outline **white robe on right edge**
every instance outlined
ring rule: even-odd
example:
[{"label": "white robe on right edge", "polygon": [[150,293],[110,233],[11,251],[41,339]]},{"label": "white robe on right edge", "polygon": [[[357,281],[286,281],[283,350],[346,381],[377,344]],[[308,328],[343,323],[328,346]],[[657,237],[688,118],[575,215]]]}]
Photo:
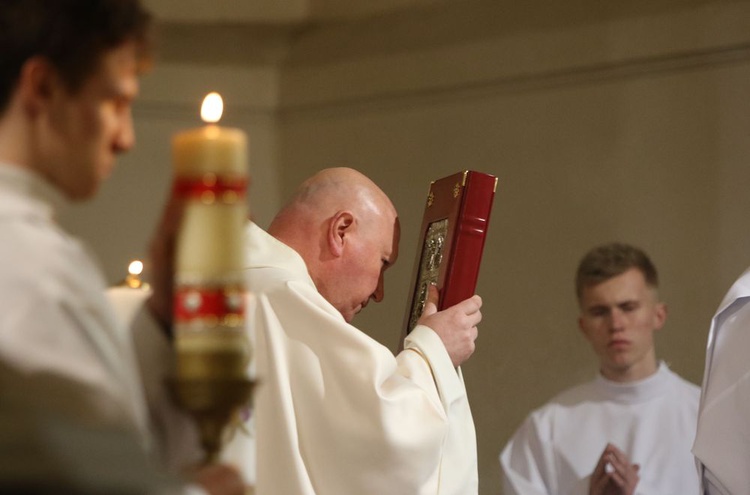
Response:
[{"label": "white robe on right edge", "polygon": [[697,460],[706,495],[750,495],[750,303],[750,270],[747,270],[732,286],[722,302],[712,321],[708,342],[699,419],[693,452]]},{"label": "white robe on right edge", "polygon": [[699,395],[699,388],[677,376],[663,362],[655,374],[638,382],[627,384],[611,382],[600,375],[593,381],[567,390],[529,416],[502,451],[500,461],[503,473],[505,495],[583,495],[588,493],[591,475],[607,443],[612,443],[626,454],[632,463],[640,464],[639,479],[635,495],[695,495],[699,493],[699,480],[690,449],[695,435]]}]

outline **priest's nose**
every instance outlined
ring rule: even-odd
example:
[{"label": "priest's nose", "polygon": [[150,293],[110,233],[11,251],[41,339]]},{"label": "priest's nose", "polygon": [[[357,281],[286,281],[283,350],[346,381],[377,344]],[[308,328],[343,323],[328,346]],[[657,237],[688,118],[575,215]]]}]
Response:
[{"label": "priest's nose", "polygon": [[379,279],[378,284],[375,291],[372,295],[372,299],[376,302],[380,302],[383,300],[384,296],[384,280],[382,274]]}]

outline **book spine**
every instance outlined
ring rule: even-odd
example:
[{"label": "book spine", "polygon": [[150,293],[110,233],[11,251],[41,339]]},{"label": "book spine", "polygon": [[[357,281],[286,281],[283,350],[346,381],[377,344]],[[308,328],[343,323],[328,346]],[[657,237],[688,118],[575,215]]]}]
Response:
[{"label": "book spine", "polygon": [[457,220],[454,234],[452,255],[447,278],[450,282],[446,292],[442,296],[441,309],[445,309],[470,297],[475,293],[481,260],[486,239],[491,209],[493,201],[496,182],[495,177],[474,172],[469,172],[462,192],[461,205]]}]

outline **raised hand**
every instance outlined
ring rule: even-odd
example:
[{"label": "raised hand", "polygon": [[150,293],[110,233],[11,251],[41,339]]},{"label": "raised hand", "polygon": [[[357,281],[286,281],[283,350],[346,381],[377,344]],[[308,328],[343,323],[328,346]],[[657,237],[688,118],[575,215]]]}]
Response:
[{"label": "raised hand", "polygon": [[208,464],[200,467],[191,472],[188,477],[196,484],[200,486],[210,495],[244,495],[247,488],[238,470],[231,466],[224,464]]},{"label": "raised hand", "polygon": [[477,294],[443,311],[437,311],[437,306],[439,295],[436,286],[430,286],[424,311],[418,323],[429,327],[438,334],[443,342],[454,366],[458,367],[472,355],[475,349],[475,341],[478,335],[477,326],[482,318],[480,309],[482,305],[482,300]]}]

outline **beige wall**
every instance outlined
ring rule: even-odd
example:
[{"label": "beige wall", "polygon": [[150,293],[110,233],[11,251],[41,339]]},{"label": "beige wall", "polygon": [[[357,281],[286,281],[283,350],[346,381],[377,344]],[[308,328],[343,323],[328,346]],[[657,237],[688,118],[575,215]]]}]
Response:
[{"label": "beige wall", "polygon": [[319,46],[348,47],[341,58],[311,62],[305,57],[282,72],[280,163],[284,191],[321,167],[346,164],[366,172],[390,194],[401,214],[403,229],[401,260],[387,275],[387,300],[363,313],[356,323],[394,350],[403,317],[428,181],[468,168],[496,174],[500,180],[478,290],[485,302],[477,352],[464,369],[478,431],[481,494],[499,493],[498,452],[528,412],[562,389],[594,375],[597,367],[577,328],[572,276],[581,254],[598,243],[619,240],[639,244],[651,254],[662,274],[662,294],[670,309],[670,319],[658,338],[658,355],[689,380],[701,383],[708,321],[726,288],[749,262],[750,233],[743,227],[750,203],[741,190],[750,180],[748,132],[750,121],[750,30],[747,3],[717,6],[710,5],[588,23],[583,21],[553,29],[534,29],[505,36],[471,38],[447,47],[429,46],[412,51],[388,51],[375,26],[366,42],[346,31],[313,34],[307,42]]},{"label": "beige wall", "polygon": [[663,296],[670,308],[669,320],[658,338],[658,354],[694,383],[701,380],[708,321],[728,285],[749,263],[750,229],[744,228],[749,211],[750,155],[750,2],[632,2],[633,8],[608,11],[593,1],[591,11],[510,13],[496,1],[446,6],[442,9],[309,29],[289,38],[288,53],[263,66],[207,66],[196,49],[196,64],[188,64],[194,47],[185,47],[178,67],[168,62],[144,87],[145,99],[136,110],[141,146],[125,160],[99,201],[65,218],[98,250],[111,281],[119,278],[129,258],[140,255],[168,185],[168,138],[175,130],[198,124],[193,112],[204,93],[214,88],[227,93],[226,104],[235,109],[227,118],[250,133],[254,181],[251,194],[256,219],[265,226],[279,203],[302,179],[326,165],[348,165],[366,172],[394,199],[403,223],[401,261],[388,273],[386,301],[368,308],[356,321],[363,329],[394,350],[400,332],[428,181],[468,168],[496,174],[500,180],[478,290],[485,302],[477,352],[464,369],[478,432],[482,495],[499,493],[498,452],[527,413],[561,389],[593,376],[596,366],[577,328],[572,279],[577,261],[587,248],[612,240],[630,241],[648,250],[661,271]]}]

